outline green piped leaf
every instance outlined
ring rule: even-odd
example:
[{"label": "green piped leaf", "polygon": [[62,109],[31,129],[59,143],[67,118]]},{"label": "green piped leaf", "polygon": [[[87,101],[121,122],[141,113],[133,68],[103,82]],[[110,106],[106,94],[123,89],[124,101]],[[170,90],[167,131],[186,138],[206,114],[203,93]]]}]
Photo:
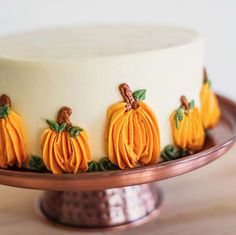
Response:
[{"label": "green piped leaf", "polygon": [[110,162],[109,161],[108,168],[109,166],[109,170],[119,170],[120,168],[116,165]]},{"label": "green piped leaf", "polygon": [[192,99],[189,103],[190,110],[191,108],[192,110],[195,106],[195,101],[193,100]]},{"label": "green piped leaf", "polygon": [[138,90],[134,92],[133,91],[133,95],[136,100],[145,100],[146,96],[146,89],[141,89],[143,90]]},{"label": "green piped leaf", "polygon": [[105,171],[109,170],[109,159],[105,157],[101,159],[100,160],[98,164],[101,171]]},{"label": "green piped leaf", "polygon": [[55,131],[59,131],[59,127],[60,127],[58,123],[52,120],[47,119],[46,121],[49,126],[51,130]]},{"label": "green piped leaf", "polygon": [[163,161],[169,161],[177,159],[183,157],[187,156],[191,153],[190,152],[187,148],[181,149],[177,149],[172,145],[167,145],[161,153],[161,158],[162,156]]},{"label": "green piped leaf", "polygon": [[117,166],[112,163],[111,162],[107,157],[102,157],[104,158],[101,158],[99,162],[99,166],[102,172],[103,171],[113,170],[117,170],[119,169],[118,166]]},{"label": "green piped leaf", "polygon": [[176,110],[175,119],[176,124],[176,128],[179,129],[180,123],[179,122],[183,120],[184,116],[184,113],[182,108],[180,108]]},{"label": "green piped leaf", "polygon": [[73,126],[74,127],[70,127],[68,130],[68,131],[71,136],[71,137],[76,138],[80,133],[80,132],[84,131],[82,130],[84,129],[78,126]]},{"label": "green piped leaf", "polygon": [[104,157],[100,159],[99,162],[93,161],[90,163],[89,162],[88,172],[96,172],[101,171],[118,170],[119,168],[119,167],[113,164],[107,157]]},{"label": "green piped leaf", "polygon": [[91,172],[95,172],[100,171],[100,169],[98,163],[95,161],[93,161],[89,163],[88,170],[86,171]]},{"label": "green piped leaf", "polygon": [[60,125],[58,129],[59,132],[64,131],[66,129],[66,125],[68,124],[64,123]]},{"label": "green piped leaf", "polygon": [[170,161],[171,159],[165,151],[162,151],[161,153],[161,157],[163,160],[164,161]]},{"label": "green piped leaf", "polygon": [[8,114],[9,116],[10,110],[9,105],[3,105],[5,106],[1,106],[0,109],[0,118],[7,118]]},{"label": "green piped leaf", "polygon": [[66,125],[68,124],[64,123],[60,125],[55,121],[47,119],[46,121],[49,126],[51,130],[55,131],[60,132],[64,131],[66,129]]},{"label": "green piped leaf", "polygon": [[169,156],[172,158],[174,158],[174,159],[179,157],[180,155],[180,153],[175,149],[173,145],[167,145],[164,150],[168,155]]},{"label": "green piped leaf", "polygon": [[42,158],[38,156],[32,155],[29,160],[29,166],[34,169],[38,171],[46,171],[46,167],[45,166]]},{"label": "green piped leaf", "polygon": [[[180,121],[182,121],[184,117],[184,115],[187,115],[189,111],[189,110],[182,106],[180,107],[176,110],[175,119],[176,124],[176,128],[179,129],[180,123]],[[189,103],[189,108],[192,109],[195,107],[195,101],[193,100],[192,99]]]},{"label": "green piped leaf", "polygon": [[189,156],[189,150],[186,148],[184,148],[180,150],[180,155],[183,157],[187,156],[188,154]]},{"label": "green piped leaf", "polygon": [[176,150],[173,145],[167,145],[161,153],[161,158],[162,156],[163,160],[167,161],[176,159],[180,157],[180,151]]}]

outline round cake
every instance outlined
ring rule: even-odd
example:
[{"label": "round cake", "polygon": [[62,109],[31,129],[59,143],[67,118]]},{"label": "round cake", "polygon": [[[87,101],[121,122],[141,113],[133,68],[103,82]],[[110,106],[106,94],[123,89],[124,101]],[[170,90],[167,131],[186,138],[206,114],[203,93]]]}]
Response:
[{"label": "round cake", "polygon": [[[123,148],[133,146],[132,158],[139,155],[134,161],[138,162],[143,156],[143,163],[147,164],[159,161],[160,152],[168,145],[173,144],[173,135],[170,118],[172,113],[180,107],[180,97],[184,95],[189,101],[195,100],[195,107],[200,107],[200,92],[202,84],[203,71],[202,40],[198,33],[190,30],[172,27],[160,26],[97,26],[95,27],[80,27],[40,30],[2,37],[0,41],[0,92],[10,98],[9,102],[4,101],[18,116],[15,120],[21,117],[24,130],[24,136],[22,141],[26,143],[25,152],[26,157],[33,156],[43,157],[48,152],[60,152],[60,147],[63,156],[64,148],[74,149],[75,158],[87,153],[88,162],[106,157],[118,165],[132,167],[136,164],[121,164],[119,160],[114,160],[117,156],[116,149],[122,157],[127,157],[121,150],[122,141],[128,143]],[[133,114],[133,117],[127,117],[120,128],[124,128],[127,123],[127,139],[123,132],[119,132],[119,124],[113,126],[112,120],[116,120],[109,111],[110,107],[116,108],[115,104],[120,104],[126,100],[126,115],[130,109],[142,108],[144,110]],[[68,129],[71,135],[85,132],[80,139],[73,139],[72,147],[68,147],[67,137],[61,134]],[[155,156],[152,161],[144,160],[149,150],[145,149],[146,155],[138,148],[142,145],[143,150],[148,144],[155,150],[150,150]],[[70,115],[70,120],[58,121],[63,113]],[[48,134],[53,135],[57,131],[62,136],[49,139]],[[18,141],[11,140],[11,148],[15,149]],[[148,132],[148,127],[152,128],[152,136],[150,140]],[[139,138],[137,133],[144,133],[145,136]],[[52,147],[61,144],[58,151]],[[45,132],[49,126],[53,133]],[[80,145],[78,155],[75,145]],[[148,124],[141,127],[146,118]],[[11,151],[6,148],[1,152]],[[60,164],[67,164],[60,160]],[[80,168],[87,170],[86,166]],[[128,149],[127,154],[132,150]],[[75,124],[77,128],[72,128]],[[70,158],[69,154],[66,161]]]}]

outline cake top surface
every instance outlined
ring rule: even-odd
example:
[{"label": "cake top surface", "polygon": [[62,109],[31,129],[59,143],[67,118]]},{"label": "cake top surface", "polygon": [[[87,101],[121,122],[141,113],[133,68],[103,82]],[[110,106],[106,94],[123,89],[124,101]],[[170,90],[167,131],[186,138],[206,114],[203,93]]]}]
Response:
[{"label": "cake top surface", "polygon": [[194,41],[199,37],[198,33],[190,30],[172,27],[160,26],[89,26],[85,27],[75,27],[51,29],[33,31],[5,36],[0,39],[0,58],[32,59],[35,60],[45,59],[53,60],[74,59],[94,57],[128,54],[159,50],[177,46],[185,45]]}]

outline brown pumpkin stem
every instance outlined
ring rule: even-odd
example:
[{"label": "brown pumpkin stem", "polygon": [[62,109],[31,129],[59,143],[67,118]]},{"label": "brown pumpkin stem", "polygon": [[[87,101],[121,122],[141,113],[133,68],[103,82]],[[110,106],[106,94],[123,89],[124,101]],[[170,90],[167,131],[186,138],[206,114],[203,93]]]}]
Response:
[{"label": "brown pumpkin stem", "polygon": [[61,108],[58,113],[57,118],[57,123],[60,125],[64,123],[68,124],[66,126],[67,128],[72,126],[72,124],[69,117],[70,117],[72,113],[72,109],[68,107],[65,106]]},{"label": "brown pumpkin stem", "polygon": [[191,109],[190,108],[187,98],[185,96],[181,96],[180,101],[181,101],[181,105],[187,110]]},{"label": "brown pumpkin stem", "polygon": [[0,101],[0,106],[9,105],[10,107],[11,103],[10,97],[4,94],[2,96],[1,94]]},{"label": "brown pumpkin stem", "polygon": [[203,73],[203,82],[206,83],[208,82],[208,75],[205,67],[204,66]]},{"label": "brown pumpkin stem", "polygon": [[138,102],[133,96],[133,94],[128,84],[124,83],[119,86],[119,88],[120,92],[124,99],[124,100],[127,104],[127,109],[128,111],[132,109],[137,109],[139,107],[139,103]]}]

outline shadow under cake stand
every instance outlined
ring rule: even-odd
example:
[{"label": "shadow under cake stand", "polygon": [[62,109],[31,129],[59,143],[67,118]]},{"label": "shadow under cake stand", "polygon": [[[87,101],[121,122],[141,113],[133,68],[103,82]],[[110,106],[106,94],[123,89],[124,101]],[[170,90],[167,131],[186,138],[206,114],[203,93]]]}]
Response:
[{"label": "shadow under cake stand", "polygon": [[75,228],[91,230],[116,230],[127,229],[145,223],[159,214],[162,203],[162,192],[152,182],[158,181],[173,177],[192,171],[213,161],[224,154],[232,146],[236,139],[236,103],[222,96],[218,96],[222,112],[222,116],[219,124],[213,129],[208,132],[205,146],[202,151],[193,155],[159,164],[132,169],[89,173],[73,175],[66,174],[60,175],[54,175],[50,173],[40,173],[0,169],[0,183],[6,185],[31,189],[36,189],[45,190],[44,194],[37,200],[37,207],[41,214],[48,219],[58,224],[64,225]]}]

